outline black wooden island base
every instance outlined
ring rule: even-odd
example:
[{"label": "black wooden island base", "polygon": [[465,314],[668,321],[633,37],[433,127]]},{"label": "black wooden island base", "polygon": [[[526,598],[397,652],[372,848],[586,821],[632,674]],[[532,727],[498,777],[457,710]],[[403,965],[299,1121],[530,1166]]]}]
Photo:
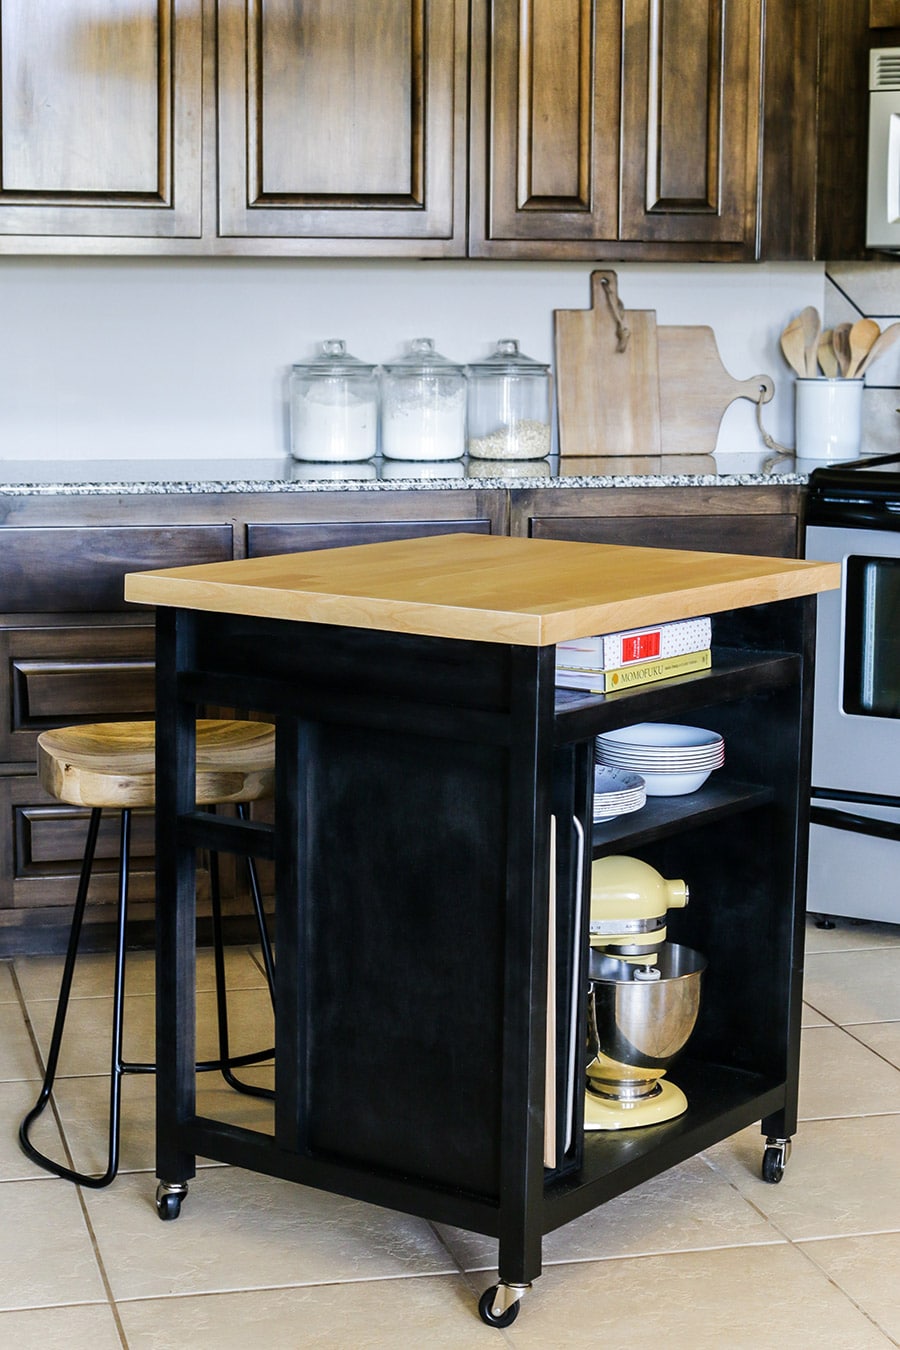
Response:
[{"label": "black wooden island base", "polygon": [[[507,1326],[541,1267],[542,1235],[757,1120],[769,1141],[763,1169],[778,1180],[796,1123],[814,592],[838,584],[832,565],[750,557],[461,535],[131,574],[126,598],[158,605],[157,1202],[162,1218],[176,1218],[199,1155],[498,1237],[500,1284],[481,1300],[484,1321]],[[686,1114],[661,1126],[584,1135],[583,1085],[586,1003],[586,880],[592,856],[633,853],[691,884],[691,907],[670,916],[670,936],[703,952],[709,963],[699,1021],[676,1076],[690,1103]],[[275,875],[276,1027],[274,1131],[267,1133],[196,1115],[194,1066],[195,868],[198,848],[271,858]],[[602,729],[653,719],[699,723],[725,735],[727,765],[694,795],[653,799],[635,814],[592,826],[593,738]],[[714,614],[713,669],[602,697],[554,691],[554,644],[567,638],[704,613]],[[194,809],[193,736],[198,709],[212,705],[263,714],[276,725],[275,825],[229,819]]]}]

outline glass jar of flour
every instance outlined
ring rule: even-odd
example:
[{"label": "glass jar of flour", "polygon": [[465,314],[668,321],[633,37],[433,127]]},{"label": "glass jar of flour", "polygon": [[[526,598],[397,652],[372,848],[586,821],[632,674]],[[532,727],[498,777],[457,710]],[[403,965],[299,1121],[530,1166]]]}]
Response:
[{"label": "glass jar of flour", "polygon": [[488,460],[540,460],[551,453],[551,401],[549,367],[521,353],[515,339],[503,339],[497,342],[494,353],[483,361],[469,363],[468,404],[468,451],[471,459]]},{"label": "glass jar of flour", "polygon": [[323,341],[320,355],[309,363],[294,365],[291,372],[291,452],[294,458],[301,461],[340,463],[366,461],[377,453],[378,397],[377,366],[363,362],[347,353],[344,340]]},{"label": "glass jar of flour", "polygon": [[383,453],[386,459],[420,461],[446,461],[460,459],[465,451],[466,417],[466,373],[464,367],[454,363],[436,352],[432,338],[421,338],[413,341],[407,355],[383,367],[381,411],[381,437]]}]

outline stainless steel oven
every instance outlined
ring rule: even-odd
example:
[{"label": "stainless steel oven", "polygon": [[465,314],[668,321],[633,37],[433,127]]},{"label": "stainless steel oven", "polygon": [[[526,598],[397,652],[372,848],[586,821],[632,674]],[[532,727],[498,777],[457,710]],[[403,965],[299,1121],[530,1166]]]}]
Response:
[{"label": "stainless steel oven", "polygon": [[813,913],[880,920],[900,924],[900,456],[880,456],[816,469],[810,475],[805,556],[842,563],[842,589],[822,594],[818,600],[808,907]]}]

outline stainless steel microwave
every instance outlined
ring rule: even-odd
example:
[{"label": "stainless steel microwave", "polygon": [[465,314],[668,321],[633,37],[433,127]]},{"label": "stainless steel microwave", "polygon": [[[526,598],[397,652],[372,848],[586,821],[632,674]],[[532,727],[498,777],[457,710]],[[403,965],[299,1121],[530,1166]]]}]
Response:
[{"label": "stainless steel microwave", "polygon": [[868,247],[900,251],[900,48],[878,48],[870,52],[869,93],[868,185],[866,243]]}]

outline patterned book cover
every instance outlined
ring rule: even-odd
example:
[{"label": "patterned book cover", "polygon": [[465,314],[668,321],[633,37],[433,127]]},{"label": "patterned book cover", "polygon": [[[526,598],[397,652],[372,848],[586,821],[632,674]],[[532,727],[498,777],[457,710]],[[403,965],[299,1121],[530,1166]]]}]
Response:
[{"label": "patterned book cover", "polygon": [[609,671],[652,659],[660,659],[706,649],[711,646],[711,619],[707,616],[661,624],[656,626],[568,641],[557,644],[556,653],[557,670]]}]

